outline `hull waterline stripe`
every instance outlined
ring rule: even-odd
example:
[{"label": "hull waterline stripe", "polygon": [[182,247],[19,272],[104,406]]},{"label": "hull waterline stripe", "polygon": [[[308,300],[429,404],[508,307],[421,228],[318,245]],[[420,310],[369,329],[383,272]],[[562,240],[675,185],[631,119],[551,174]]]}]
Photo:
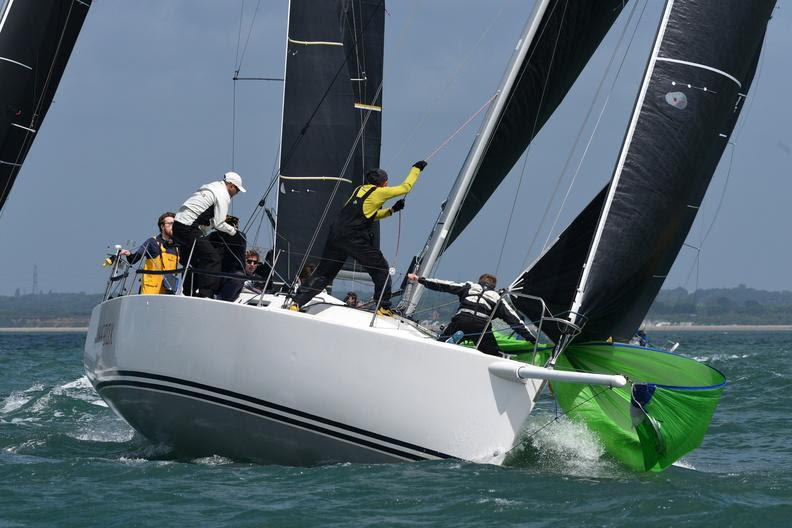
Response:
[{"label": "hull waterline stripe", "polygon": [[666,58],[662,57],[658,57],[656,60],[660,62],[666,62],[690,66],[714,72],[726,77],[731,80],[737,84],[740,89],[742,86],[738,79],[731,75],[721,70],[705,65],[698,63],[676,59]]},{"label": "hull waterline stripe", "polygon": [[[455,457],[450,455],[405,442],[332,420],[235,392],[181,379],[165,376],[134,371],[120,370],[111,375],[128,376],[156,380],[194,388],[245,401],[257,405],[293,415],[308,420],[317,422],[376,440],[388,443],[433,457],[446,459]],[[269,413],[237,403],[194,392],[161,385],[147,384],[159,390],[172,391],[187,391],[191,396],[245,409],[256,414],[263,414],[269,417]],[[307,428],[320,429],[331,436],[347,436],[333,431],[326,431],[318,426],[276,414],[272,418],[290,423],[294,423]],[[109,380],[96,383],[97,390],[113,385],[136,385],[144,382],[128,380]],[[359,444],[368,442],[351,436],[351,440]],[[399,451],[400,456],[413,457],[418,455],[404,453]],[[380,444],[371,444],[378,449],[388,449]]]},{"label": "hull waterline stripe", "polygon": [[186,389],[161,385],[154,383],[119,380],[103,382],[97,385],[97,391],[109,388],[120,387],[132,387],[170,393],[201,400],[232,408],[292,426],[302,428],[340,440],[413,461],[424,460],[424,457],[362,439],[298,420],[218,397],[192,391]]}]

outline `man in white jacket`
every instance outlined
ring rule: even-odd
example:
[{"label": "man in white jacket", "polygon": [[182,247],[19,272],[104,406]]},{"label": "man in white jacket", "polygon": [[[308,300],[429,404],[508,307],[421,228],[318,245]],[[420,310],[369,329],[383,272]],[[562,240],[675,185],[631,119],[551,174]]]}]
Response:
[{"label": "man in white jacket", "polygon": [[[191,268],[213,272],[221,272],[221,256],[209,241],[202,237],[213,228],[232,236],[236,235],[237,229],[225,222],[231,199],[240,192],[245,192],[240,175],[235,172],[227,172],[222,180],[203,185],[178,208],[173,227],[173,238],[180,250],[180,263],[185,266],[189,259]],[[212,298],[218,285],[219,278],[200,274],[188,275],[184,290],[186,294],[192,294],[196,296]]]}]

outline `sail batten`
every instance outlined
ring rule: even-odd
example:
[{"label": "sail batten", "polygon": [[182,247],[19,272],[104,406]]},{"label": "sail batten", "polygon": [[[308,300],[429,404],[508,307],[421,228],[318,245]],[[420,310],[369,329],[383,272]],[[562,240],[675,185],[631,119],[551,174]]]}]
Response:
[{"label": "sail batten", "polygon": [[365,170],[379,166],[381,135],[382,80],[384,41],[384,0],[291,0],[290,5],[281,137],[276,249],[282,253],[277,266],[279,275],[290,281],[299,274],[300,262],[318,264],[332,220],[356,187],[362,183]]}]

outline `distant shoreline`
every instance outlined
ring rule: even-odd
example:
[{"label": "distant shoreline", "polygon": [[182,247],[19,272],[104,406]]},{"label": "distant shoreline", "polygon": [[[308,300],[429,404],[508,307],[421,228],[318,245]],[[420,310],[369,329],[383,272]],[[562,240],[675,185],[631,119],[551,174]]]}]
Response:
[{"label": "distant shoreline", "polygon": [[88,327],[0,327],[0,334],[29,333],[87,333]]},{"label": "distant shoreline", "polygon": [[642,328],[647,332],[678,332],[701,331],[772,331],[779,332],[792,331],[792,325],[741,325],[733,324],[731,325],[648,325]]},{"label": "distant shoreline", "polygon": [[[648,325],[642,328],[647,332],[676,332],[709,331],[733,332],[750,331],[787,332],[792,332],[792,325],[658,325]],[[88,327],[0,327],[0,334],[33,333],[87,333]]]}]

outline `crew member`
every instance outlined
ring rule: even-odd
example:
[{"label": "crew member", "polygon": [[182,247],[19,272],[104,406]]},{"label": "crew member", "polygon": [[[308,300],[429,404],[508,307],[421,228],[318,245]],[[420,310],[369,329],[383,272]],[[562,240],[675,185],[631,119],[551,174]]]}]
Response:
[{"label": "crew member", "polygon": [[[213,272],[221,272],[221,256],[212,243],[202,236],[213,228],[233,237],[237,234],[237,229],[226,222],[230,201],[239,192],[245,192],[240,175],[235,172],[227,172],[222,180],[203,185],[190,197],[185,201],[176,214],[173,230],[173,237],[180,250],[180,260],[183,266],[189,261],[192,268]],[[213,276],[198,273],[188,282],[192,285],[187,291],[196,296],[212,298],[218,286],[219,280]]]},{"label": "crew member", "polygon": [[391,283],[389,273],[389,265],[379,249],[374,244],[373,222],[390,216],[404,208],[404,199],[399,200],[389,208],[382,208],[385,201],[409,193],[421,172],[428,164],[424,161],[417,161],[407,177],[399,186],[388,187],[388,174],[382,169],[374,169],[367,172],[365,177],[367,183],[356,188],[332,224],[320,263],[313,275],[301,286],[290,309],[297,310],[333,281],[348,256],[352,256],[369,274],[374,284],[374,300],[382,299],[377,314],[384,315],[391,315]]},{"label": "crew member", "polygon": [[[158,271],[176,270],[179,258],[179,250],[172,238],[175,213],[167,212],[159,216],[157,224],[161,233],[148,239],[133,253],[126,249],[121,249],[120,254],[126,256],[129,263],[134,264],[142,258],[145,259],[143,270],[148,271]],[[143,274],[140,289],[140,294],[172,294],[176,292],[178,280],[176,274]]]},{"label": "crew member", "polygon": [[482,337],[478,349],[489,355],[499,355],[499,349],[491,328],[491,320],[495,318],[501,319],[526,340],[530,342],[535,342],[533,335],[511,306],[507,303],[495,289],[497,282],[496,276],[489,274],[482,274],[477,283],[470,282],[458,283],[423,277],[411,273],[407,275],[409,281],[417,282],[429,289],[453,294],[459,297],[459,309],[440,337],[444,341],[458,331],[462,331],[465,337],[476,342]]}]

